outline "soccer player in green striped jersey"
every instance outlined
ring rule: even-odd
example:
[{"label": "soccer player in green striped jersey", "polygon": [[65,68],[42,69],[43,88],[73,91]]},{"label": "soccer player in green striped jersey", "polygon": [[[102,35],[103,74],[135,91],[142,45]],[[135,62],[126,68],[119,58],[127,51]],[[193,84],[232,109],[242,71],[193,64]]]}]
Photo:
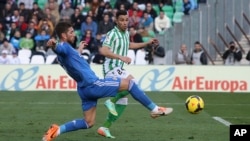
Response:
[{"label": "soccer player in green striped jersey", "polygon": [[[123,68],[124,63],[129,64],[131,63],[131,58],[127,57],[128,50],[131,49],[143,48],[151,44],[158,44],[158,40],[156,39],[152,39],[148,42],[144,43],[134,43],[130,42],[129,37],[129,33],[127,29],[128,27],[128,16],[126,11],[118,11],[116,14],[116,25],[112,30],[108,32],[104,41],[103,44],[102,48],[100,48],[100,53],[104,55],[106,57],[103,66],[103,72],[105,77],[117,77],[129,79],[134,79],[134,77]],[[105,106],[108,108],[109,105],[114,105],[114,104],[108,104],[111,102],[115,103],[115,106],[116,111],[115,116],[113,113],[109,113],[107,119],[103,125],[103,127],[98,128],[97,132],[101,135],[110,138],[116,138],[110,134],[109,128],[112,124],[115,121],[120,117],[124,110],[127,105],[128,98],[125,96],[128,95],[128,91],[124,91],[119,93],[114,98],[110,99],[105,102]]]}]

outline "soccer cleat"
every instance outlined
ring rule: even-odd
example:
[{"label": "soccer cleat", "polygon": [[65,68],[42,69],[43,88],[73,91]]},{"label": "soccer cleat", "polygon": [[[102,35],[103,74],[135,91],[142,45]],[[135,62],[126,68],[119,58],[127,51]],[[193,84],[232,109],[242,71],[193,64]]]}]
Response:
[{"label": "soccer cleat", "polygon": [[116,137],[112,136],[108,128],[103,127],[99,127],[101,128],[98,128],[97,132],[98,134],[108,138],[114,138]]},{"label": "soccer cleat", "polygon": [[118,116],[118,113],[116,112],[115,105],[109,98],[108,100],[106,100],[104,104],[112,115],[117,116]]},{"label": "soccer cleat", "polygon": [[172,114],[173,108],[171,108],[159,107],[157,112],[151,112],[151,116],[152,118],[156,118],[162,116],[166,116],[170,114],[171,112]]},{"label": "soccer cleat", "polygon": [[55,124],[51,125],[51,126],[44,136],[43,135],[42,141],[51,141],[58,136],[58,133],[57,133],[59,129],[59,126]]}]

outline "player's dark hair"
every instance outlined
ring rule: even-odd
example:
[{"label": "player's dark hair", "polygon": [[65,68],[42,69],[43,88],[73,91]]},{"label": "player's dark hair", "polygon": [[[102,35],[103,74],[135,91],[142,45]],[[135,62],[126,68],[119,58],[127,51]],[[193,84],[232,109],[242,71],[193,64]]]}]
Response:
[{"label": "player's dark hair", "polygon": [[55,36],[61,38],[61,34],[63,33],[67,33],[69,28],[73,26],[68,22],[59,22],[56,26],[54,32]]},{"label": "player's dark hair", "polygon": [[119,10],[119,12],[118,10],[116,14],[116,18],[117,20],[119,16],[122,15],[127,15],[127,11],[123,10]]}]

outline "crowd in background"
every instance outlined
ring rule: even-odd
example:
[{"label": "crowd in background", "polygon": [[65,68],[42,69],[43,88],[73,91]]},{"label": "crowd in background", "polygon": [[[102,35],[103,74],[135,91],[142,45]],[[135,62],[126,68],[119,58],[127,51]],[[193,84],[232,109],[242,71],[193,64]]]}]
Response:
[{"label": "crowd in background", "polygon": [[[54,37],[53,32],[55,25],[60,21],[66,21],[71,22],[75,30],[76,36],[75,47],[80,41],[85,40],[88,44],[87,49],[88,61],[94,61],[96,63],[103,63],[103,57],[98,54],[98,48],[101,46],[107,32],[115,26],[115,13],[119,10],[128,10],[129,20],[130,42],[146,42],[151,38],[155,37],[155,34],[164,34],[165,31],[172,27],[175,21],[175,18],[179,13],[188,15],[191,10],[198,8],[198,0],[0,0],[0,64],[18,64],[23,62],[18,61],[18,56],[19,50],[30,50],[33,55],[39,54],[44,56],[44,60],[48,56],[55,53],[46,47],[47,40]],[[9,55],[13,57],[5,57]]]}]

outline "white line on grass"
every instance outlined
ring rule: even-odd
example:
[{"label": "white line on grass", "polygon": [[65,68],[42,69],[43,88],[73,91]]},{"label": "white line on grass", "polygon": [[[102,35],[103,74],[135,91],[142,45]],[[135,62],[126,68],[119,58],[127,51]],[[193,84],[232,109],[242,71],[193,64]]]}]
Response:
[{"label": "white line on grass", "polygon": [[[81,102],[24,102],[26,103],[19,101],[21,102],[15,101],[8,101],[10,102],[4,101],[0,101],[0,105],[3,104],[3,105],[10,104],[29,104],[33,105],[31,104],[37,105],[35,104],[40,105],[49,105],[54,104],[65,105],[69,104],[70,105],[81,104]],[[205,105],[216,106],[229,106],[227,105],[234,106],[250,106],[250,104],[207,104]],[[164,105],[162,104],[173,105],[185,105],[185,102],[181,103],[171,103],[157,102],[155,103],[160,104]],[[127,104],[134,105],[142,105],[139,103],[129,103]],[[103,104],[101,103],[97,102],[99,103],[97,104]]]},{"label": "white line on grass", "polygon": [[229,125],[233,124],[228,121],[220,117],[213,117],[214,120],[218,121],[223,124],[227,126],[231,126]]}]

